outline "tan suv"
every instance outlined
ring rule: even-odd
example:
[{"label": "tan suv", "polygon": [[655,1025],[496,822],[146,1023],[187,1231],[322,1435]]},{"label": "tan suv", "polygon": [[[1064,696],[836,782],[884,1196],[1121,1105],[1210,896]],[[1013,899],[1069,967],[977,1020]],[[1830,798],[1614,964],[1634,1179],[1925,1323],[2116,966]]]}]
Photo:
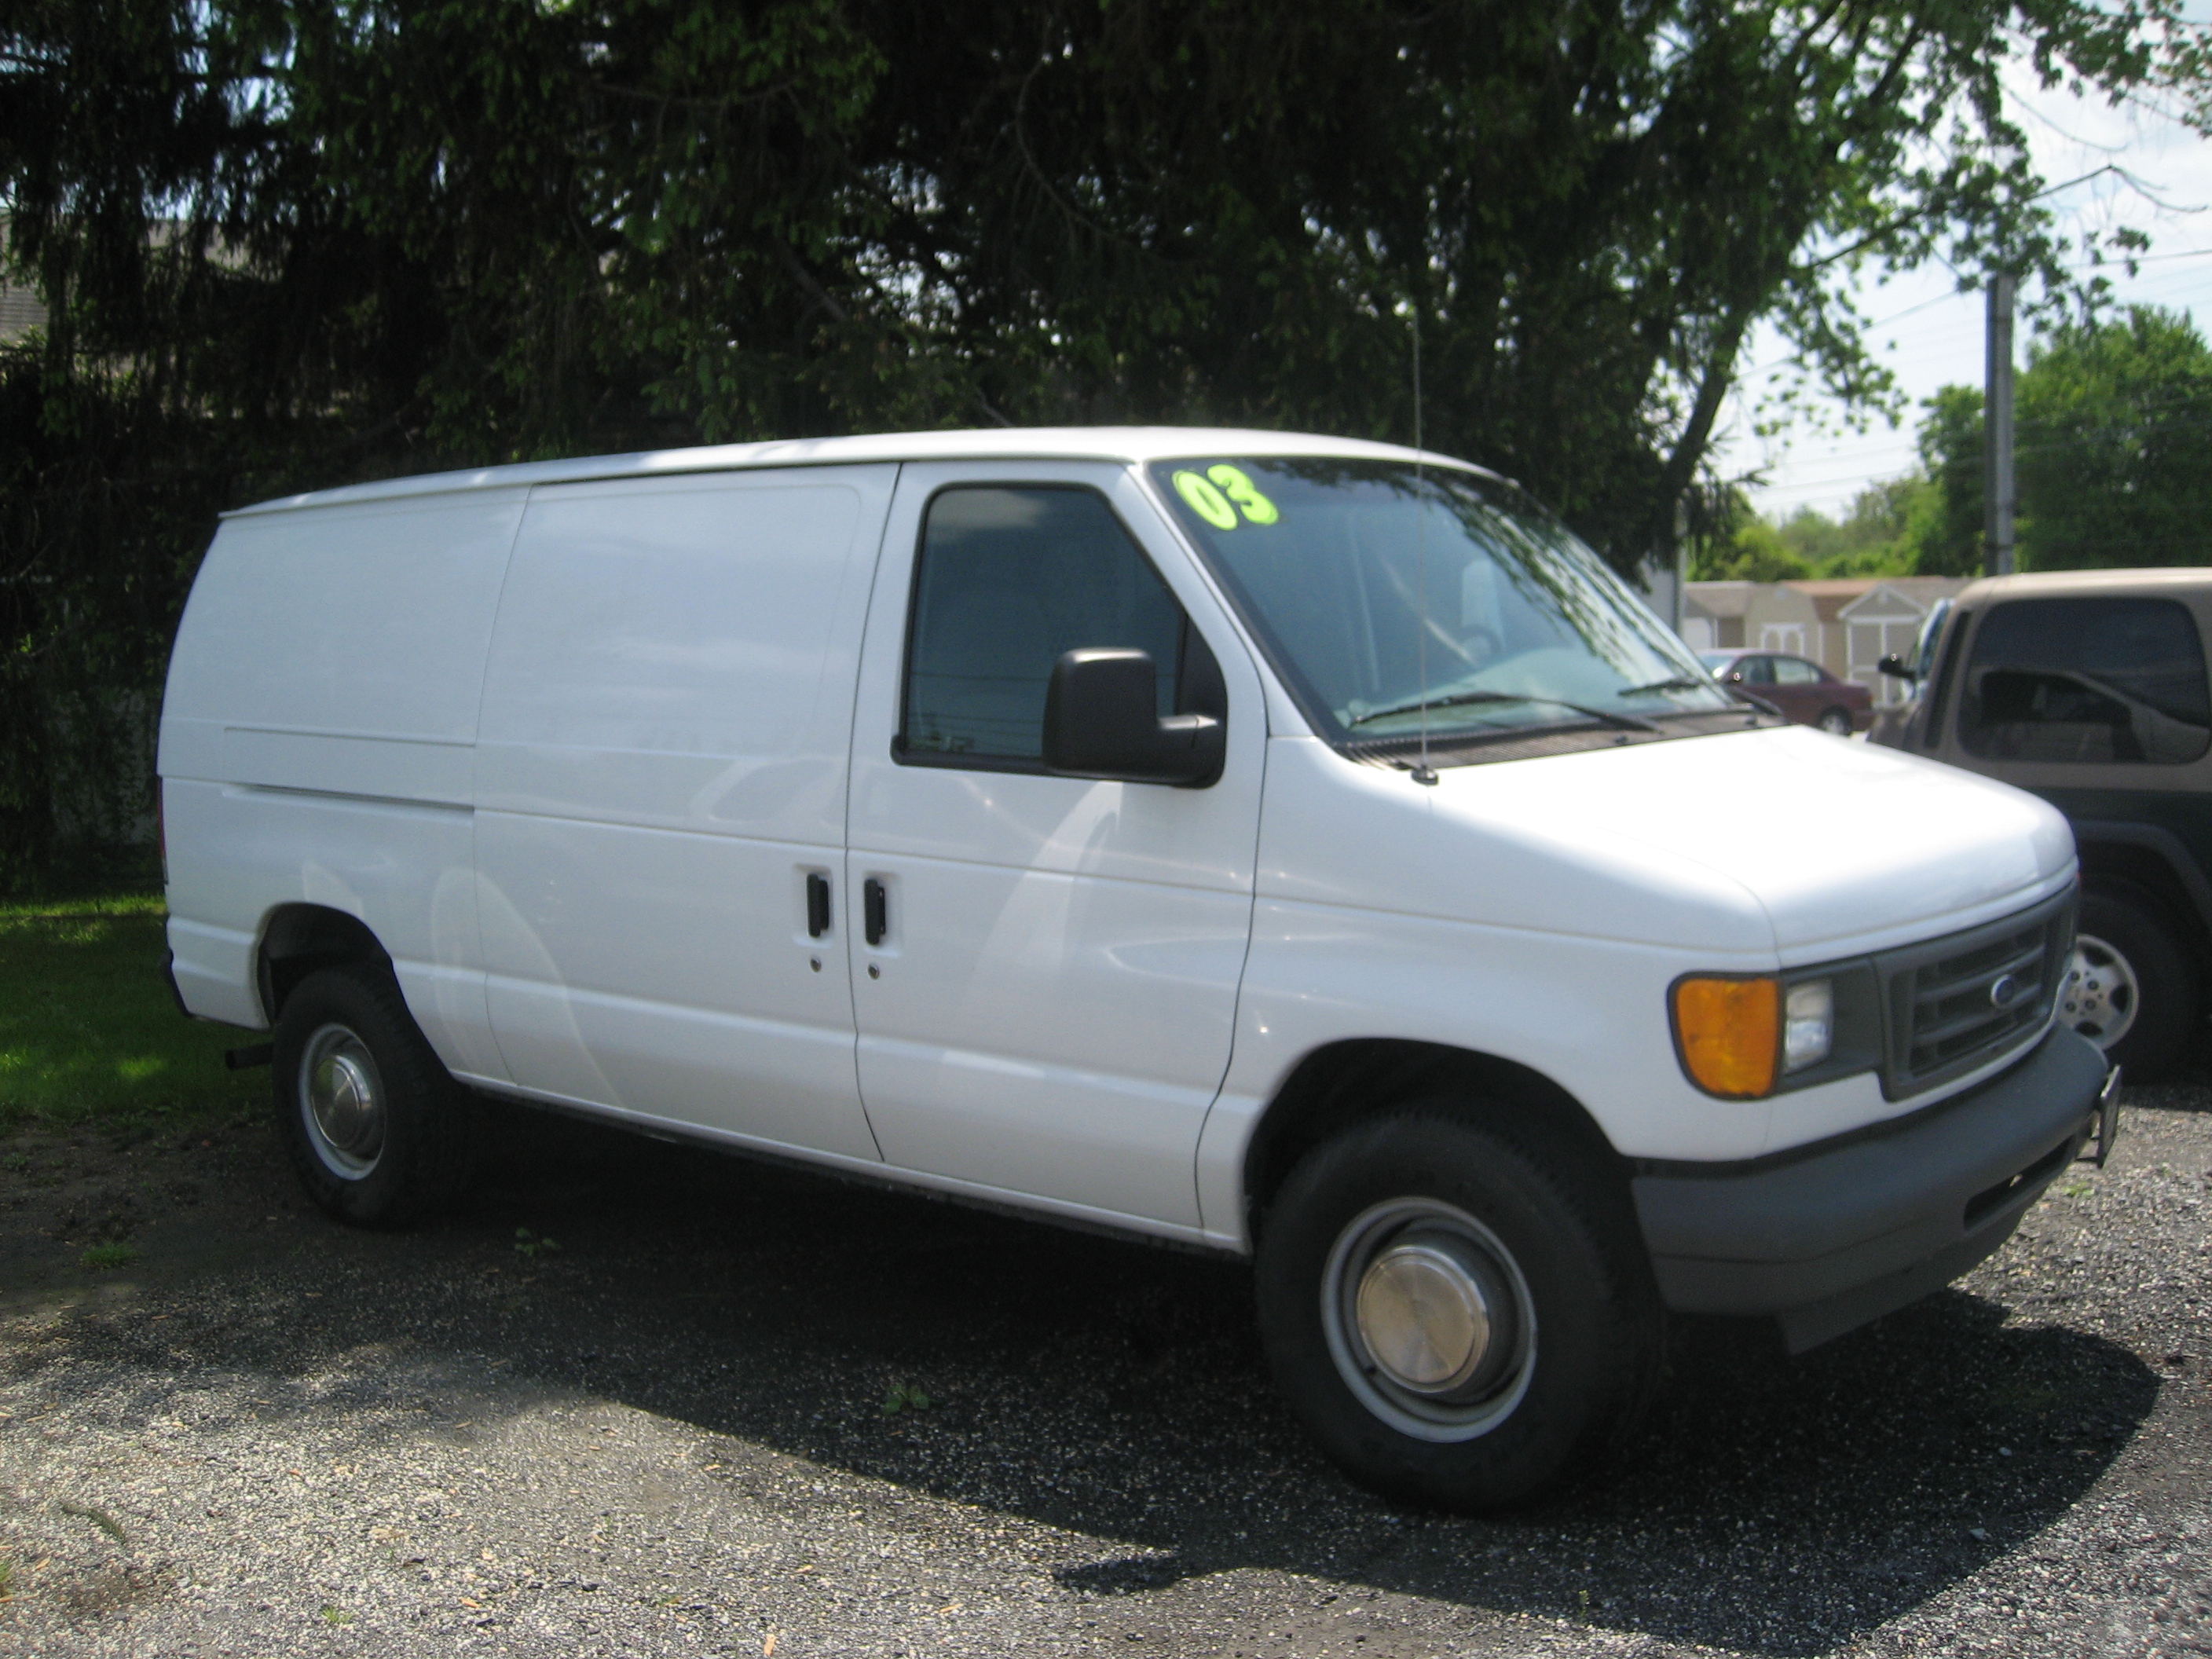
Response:
[{"label": "tan suv", "polygon": [[1883,671],[1915,682],[1914,698],[1879,715],[1869,739],[1999,779],[2041,796],[2067,815],[2079,846],[2084,886],[2078,943],[2061,991],[2060,1015],[2136,1077],[2154,1077],[2179,1060],[2203,1014],[2202,998],[2212,939],[2212,696],[2208,690],[2206,637],[2212,627],[2212,568],[2051,573],[1978,581],[1930,614],[1911,660],[1884,659]]}]

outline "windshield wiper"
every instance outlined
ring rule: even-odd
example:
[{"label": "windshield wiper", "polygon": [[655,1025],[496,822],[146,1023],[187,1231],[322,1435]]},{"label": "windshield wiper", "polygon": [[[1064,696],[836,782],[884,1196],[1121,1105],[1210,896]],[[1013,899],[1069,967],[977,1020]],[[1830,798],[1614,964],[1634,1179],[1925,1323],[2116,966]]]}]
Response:
[{"label": "windshield wiper", "polygon": [[1620,690],[1616,695],[1624,697],[1671,690],[1688,690],[1709,686],[1762,713],[1784,718],[1780,708],[1770,702],[1739,686],[1730,684],[1709,678],[1674,677]]},{"label": "windshield wiper", "polygon": [[1669,690],[1698,689],[1701,687],[1721,689],[1718,682],[1709,676],[1700,677],[1676,676],[1625,689],[1616,693],[1617,696],[1625,697]]},{"label": "windshield wiper", "polygon": [[1657,732],[1663,729],[1650,720],[1618,711],[1604,710],[1567,701],[1539,696],[1490,691],[1471,691],[1425,699],[1419,698],[1358,714],[1347,722],[1348,727],[1356,727],[1386,717],[1413,712],[1425,707],[1433,709],[1505,702],[1534,703],[1561,708],[1611,726]]}]

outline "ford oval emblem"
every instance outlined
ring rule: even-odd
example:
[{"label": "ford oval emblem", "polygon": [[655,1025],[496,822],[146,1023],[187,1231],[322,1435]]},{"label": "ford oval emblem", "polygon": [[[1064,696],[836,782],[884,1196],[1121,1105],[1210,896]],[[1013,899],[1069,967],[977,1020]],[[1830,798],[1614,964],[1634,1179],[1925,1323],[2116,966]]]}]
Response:
[{"label": "ford oval emblem", "polygon": [[1989,994],[1991,1006],[1999,1011],[2008,1010],[2016,1000],[2022,988],[2012,975],[2007,974],[2001,976],[1991,984]]}]

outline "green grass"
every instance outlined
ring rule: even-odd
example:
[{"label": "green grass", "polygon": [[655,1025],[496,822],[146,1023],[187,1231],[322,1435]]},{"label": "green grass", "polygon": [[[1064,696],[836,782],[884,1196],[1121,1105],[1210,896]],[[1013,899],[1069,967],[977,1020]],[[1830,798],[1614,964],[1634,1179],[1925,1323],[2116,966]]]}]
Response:
[{"label": "green grass", "polygon": [[130,1266],[137,1261],[139,1253],[135,1247],[127,1243],[112,1243],[92,1246],[82,1252],[80,1257],[81,1265],[89,1269],[112,1269]]},{"label": "green grass", "polygon": [[222,1060],[224,1049],[256,1041],[251,1034],[189,1019],[178,1011],[162,976],[165,911],[158,894],[120,892],[76,899],[0,902],[0,1135],[31,1127],[123,1127],[258,1108],[268,1092],[266,1071],[228,1072]]}]

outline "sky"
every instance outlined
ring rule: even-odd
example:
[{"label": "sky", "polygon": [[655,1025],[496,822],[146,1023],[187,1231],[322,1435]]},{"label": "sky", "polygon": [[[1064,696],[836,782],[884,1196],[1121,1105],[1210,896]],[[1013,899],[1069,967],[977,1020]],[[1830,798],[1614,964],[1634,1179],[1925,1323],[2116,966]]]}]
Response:
[{"label": "sky", "polygon": [[[1867,338],[1911,401],[1895,429],[1878,416],[1863,432],[1847,428],[1838,404],[1823,406],[1827,431],[1801,417],[1779,434],[1762,439],[1753,431],[1759,396],[1788,375],[1790,346],[1770,329],[1761,329],[1751,343],[1713,455],[1724,477],[1763,472],[1764,482],[1748,487],[1752,501],[1776,523],[1807,505],[1839,520],[1867,483],[1905,473],[1917,460],[1914,435],[1922,402],[1945,383],[1984,384],[1985,298],[1980,291],[1961,295],[1950,269],[1934,264],[1875,287],[1870,274],[1860,290],[1860,308],[1875,324]],[[2127,179],[2108,174],[2052,197],[2063,233],[2135,227],[2151,237],[2152,246],[2132,279],[2118,265],[2106,266],[2117,303],[2148,303],[2192,313],[2200,328],[2212,332],[2212,143],[2146,104],[2119,106],[2035,88],[2031,76],[2016,72],[2008,81],[2014,117],[2028,136],[2037,171],[2052,185],[2112,167],[2124,170]],[[2015,363],[2024,367],[2031,334],[2023,318],[2015,324]]]}]

